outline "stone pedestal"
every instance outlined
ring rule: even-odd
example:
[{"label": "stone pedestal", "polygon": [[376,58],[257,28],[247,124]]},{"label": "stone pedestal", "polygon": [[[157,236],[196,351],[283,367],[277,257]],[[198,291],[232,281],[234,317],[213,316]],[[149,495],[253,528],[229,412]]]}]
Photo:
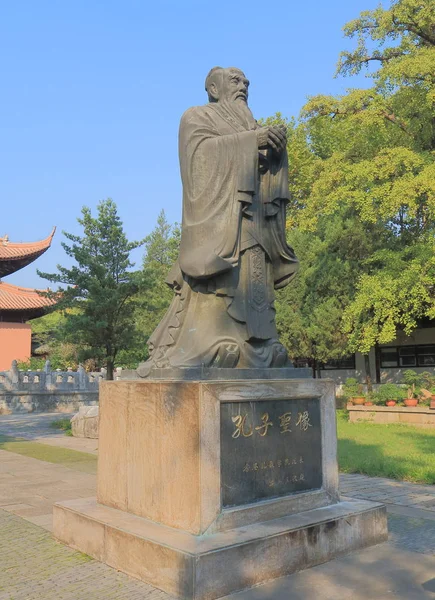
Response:
[{"label": "stone pedestal", "polygon": [[98,439],[99,435],[98,431],[99,427],[99,406],[85,406],[79,408],[79,411],[71,418],[72,434],[74,437],[78,437],[94,439]]},{"label": "stone pedestal", "polygon": [[339,501],[336,455],[335,399],[333,382],[309,379],[226,381],[117,381],[100,383],[100,431],[97,498],[60,503],[54,506],[54,534],[60,540],[112,566],[177,596],[198,600],[210,600],[325,561],[352,550],[383,541],[387,535],[385,508],[381,505],[362,501]]}]

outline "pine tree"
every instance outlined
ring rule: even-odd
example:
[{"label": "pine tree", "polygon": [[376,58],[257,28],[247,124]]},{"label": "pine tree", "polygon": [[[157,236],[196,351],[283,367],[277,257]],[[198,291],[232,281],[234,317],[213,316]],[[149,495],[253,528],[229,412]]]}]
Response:
[{"label": "pine tree", "polygon": [[72,258],[75,263],[70,269],[57,264],[58,273],[51,274],[38,272],[40,276],[52,282],[64,285],[55,292],[48,292],[58,299],[57,308],[67,309],[60,334],[67,341],[71,340],[79,346],[79,355],[81,360],[92,358],[107,368],[107,379],[113,379],[113,372],[120,351],[128,350],[137,343],[134,321],[135,299],[138,289],[138,276],[130,270],[134,266],[130,259],[130,252],[144,243],[139,241],[128,242],[115,204],[110,198],[99,203],[97,218],[93,217],[88,207],[82,208],[82,217],[77,220],[83,228],[83,236],[62,232],[70,243],[63,242],[62,246],[68,256]]}]

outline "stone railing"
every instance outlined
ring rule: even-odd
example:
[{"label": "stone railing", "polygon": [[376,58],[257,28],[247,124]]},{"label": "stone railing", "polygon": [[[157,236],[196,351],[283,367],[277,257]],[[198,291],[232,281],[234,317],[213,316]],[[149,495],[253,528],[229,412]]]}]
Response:
[{"label": "stone railing", "polygon": [[[71,369],[66,371],[52,370],[48,360],[43,370],[29,371],[18,370],[17,362],[13,361],[11,367],[8,371],[0,371],[0,413],[46,411],[75,412],[81,406],[94,405],[98,403],[98,395],[99,383],[107,374],[103,368],[100,372],[87,372],[81,365],[76,372]],[[121,369],[117,369],[115,378],[119,379]]]}]

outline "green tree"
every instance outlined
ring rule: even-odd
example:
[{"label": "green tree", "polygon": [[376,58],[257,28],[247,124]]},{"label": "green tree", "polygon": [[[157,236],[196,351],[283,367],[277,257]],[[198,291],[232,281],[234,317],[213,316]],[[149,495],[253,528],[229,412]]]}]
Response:
[{"label": "green tree", "polygon": [[265,124],[283,124],[287,125],[288,141],[290,201],[287,223],[287,234],[289,243],[294,249],[300,263],[298,275],[289,286],[277,293],[276,303],[278,328],[281,340],[287,348],[292,358],[302,357],[310,359],[314,368],[331,359],[338,359],[349,354],[348,339],[343,332],[343,312],[354,297],[356,284],[364,266],[364,262],[373,252],[375,248],[382,248],[383,230],[375,224],[362,222],[357,212],[351,207],[344,205],[329,213],[312,215],[310,208],[313,187],[322,170],[327,148],[338,143],[338,133],[330,134],[328,123],[317,123],[313,128],[311,119],[297,123],[293,120],[286,120],[278,114],[266,120]]},{"label": "green tree", "polygon": [[68,367],[77,368],[79,361],[78,357],[79,353],[79,347],[70,341],[63,341],[62,333],[66,318],[63,310],[54,310],[49,313],[32,321],[32,345],[36,345],[34,352],[36,356],[31,358],[28,368],[43,368],[45,362],[45,358],[41,358],[41,355],[49,358],[52,368],[66,370]]},{"label": "green tree", "polygon": [[300,267],[297,277],[289,286],[277,294],[277,323],[281,338],[292,357],[302,357],[312,359],[314,366],[332,359],[339,359],[349,354],[348,339],[342,330],[343,322],[343,312],[352,301],[355,293],[355,287],[366,259],[373,253],[373,246],[382,244],[382,236],[375,226],[366,227],[353,212],[344,206],[340,212],[318,219],[314,231],[295,228],[289,229],[288,238],[300,262]]},{"label": "green tree", "polygon": [[173,291],[165,282],[167,276],[170,269],[177,260],[181,235],[179,224],[170,225],[163,209],[159,214],[155,228],[145,239],[145,252],[143,260],[142,281],[136,320],[138,329],[145,340],[147,340],[163,317],[173,297]]},{"label": "green tree", "polygon": [[93,217],[88,207],[82,208],[82,217],[77,220],[83,228],[83,236],[63,232],[69,243],[62,242],[65,252],[75,263],[69,268],[57,265],[58,273],[51,274],[38,272],[40,276],[52,282],[67,285],[54,292],[47,293],[58,298],[57,308],[63,310],[65,319],[61,327],[61,335],[65,341],[71,341],[79,347],[79,360],[85,360],[91,358],[107,368],[107,379],[113,379],[113,372],[120,352],[129,350],[138,344],[134,322],[135,299],[138,289],[138,276],[129,269],[134,266],[130,259],[130,252],[144,242],[128,242],[115,204],[110,198],[99,203],[97,218]]},{"label": "green tree", "polygon": [[301,188],[304,199],[296,218],[299,227],[316,235],[324,220],[339,214],[353,214],[373,244],[355,267],[357,276],[352,278],[354,288],[343,307],[342,330],[348,340],[348,348],[366,353],[374,344],[393,341],[398,327],[409,334],[423,318],[435,318],[434,274],[435,275],[435,5],[434,0],[395,0],[388,9],[380,8],[362,13],[359,18],[347,24],[344,29],[346,36],[357,39],[356,50],[341,54],[338,69],[339,74],[352,75],[366,68],[373,85],[368,89],[353,89],[342,97],[320,96],[312,98],[304,108],[301,129],[312,155],[307,158],[309,185]]}]

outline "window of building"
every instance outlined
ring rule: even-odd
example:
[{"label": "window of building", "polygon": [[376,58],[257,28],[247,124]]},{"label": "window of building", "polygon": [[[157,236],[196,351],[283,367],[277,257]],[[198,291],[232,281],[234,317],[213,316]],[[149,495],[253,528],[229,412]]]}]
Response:
[{"label": "window of building", "polygon": [[380,364],[382,368],[394,367],[398,367],[399,363],[398,362],[398,354],[397,347],[386,347],[388,348],[382,347],[384,348],[380,348]]},{"label": "window of building", "polygon": [[302,358],[291,358],[294,367],[297,368],[307,368],[311,367],[311,361],[310,359]]},{"label": "window of building", "polygon": [[399,360],[399,366],[404,367],[413,367],[417,366],[416,351],[416,346],[406,346],[398,348]]},{"label": "window of building", "polygon": [[417,346],[417,356],[418,366],[435,366],[435,345],[427,345],[423,346]]},{"label": "window of building", "polygon": [[351,369],[351,370],[356,368],[355,363],[355,355],[353,355],[339,359],[330,360],[325,363],[323,363],[321,368],[326,370],[337,369]]},{"label": "window of building", "polygon": [[385,368],[406,367],[404,368],[420,367],[435,366],[435,345],[415,345],[411,346],[406,346],[384,347],[379,348],[380,360],[380,367]]}]

